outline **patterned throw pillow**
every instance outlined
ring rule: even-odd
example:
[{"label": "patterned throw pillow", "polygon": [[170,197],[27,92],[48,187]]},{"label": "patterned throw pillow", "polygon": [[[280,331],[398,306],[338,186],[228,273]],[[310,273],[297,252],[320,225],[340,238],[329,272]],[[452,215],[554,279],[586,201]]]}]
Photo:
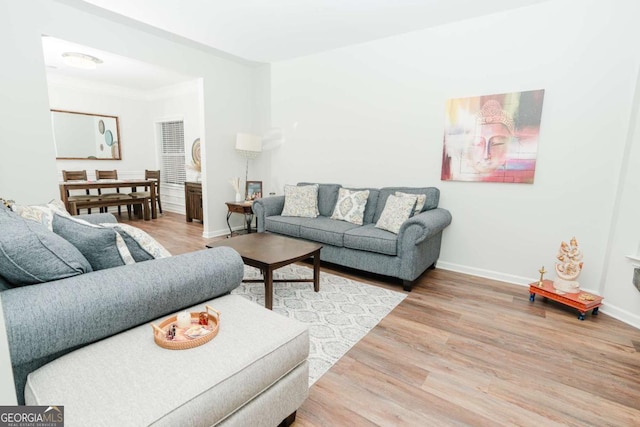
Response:
[{"label": "patterned throw pillow", "polygon": [[363,221],[364,213],[369,194],[369,190],[356,191],[343,188],[339,189],[338,199],[331,218],[333,219],[346,221],[358,225],[362,225]]},{"label": "patterned throw pillow", "polygon": [[111,228],[117,231],[124,240],[132,256],[136,262],[140,262],[158,258],[170,257],[171,255],[164,247],[144,231],[136,227],[127,224],[117,223],[103,223],[99,226]]},{"label": "patterned throw pillow", "polygon": [[421,212],[425,204],[426,200],[426,194],[413,194],[405,193],[397,191],[395,194],[397,196],[417,196],[417,199],[414,211],[413,210],[413,215],[416,215]]},{"label": "patterned throw pillow", "polygon": [[55,199],[44,205],[32,205],[28,206],[24,205],[12,204],[11,209],[21,217],[27,219],[40,223],[45,226],[50,230],[52,230],[52,222],[54,213],[57,213],[63,216],[69,217],[70,215],[67,211],[62,201]]},{"label": "patterned throw pillow", "polygon": [[285,185],[284,191],[285,199],[284,207],[281,216],[304,217],[314,218],[319,215],[318,206],[318,184],[303,186]]},{"label": "patterned throw pillow", "polygon": [[375,227],[383,229],[398,234],[402,224],[410,217],[416,203],[417,197],[416,195],[399,196],[390,195],[387,199],[384,209]]}]

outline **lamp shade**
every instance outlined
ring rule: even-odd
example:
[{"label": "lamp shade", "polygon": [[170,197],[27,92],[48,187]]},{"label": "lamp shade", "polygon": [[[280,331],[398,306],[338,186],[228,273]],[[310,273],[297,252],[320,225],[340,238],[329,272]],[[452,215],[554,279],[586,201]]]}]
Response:
[{"label": "lamp shade", "polygon": [[242,133],[237,133],[235,149],[239,151],[244,152],[250,152],[257,153],[262,151],[262,140],[260,136],[250,134]]}]

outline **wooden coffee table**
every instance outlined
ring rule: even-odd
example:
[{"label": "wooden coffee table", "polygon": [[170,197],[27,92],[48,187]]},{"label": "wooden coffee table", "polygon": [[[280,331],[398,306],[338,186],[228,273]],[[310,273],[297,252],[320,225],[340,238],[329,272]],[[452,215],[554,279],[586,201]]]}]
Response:
[{"label": "wooden coffee table", "polygon": [[[319,292],[320,256],[321,245],[314,243],[268,233],[256,233],[238,236],[205,245],[209,248],[225,246],[235,249],[242,257],[244,264],[260,269],[263,275],[263,279],[247,279],[242,282],[265,282],[265,308],[272,309],[273,303],[273,282],[314,282],[314,292]],[[284,266],[313,257],[313,279],[273,279],[273,271]]]}]

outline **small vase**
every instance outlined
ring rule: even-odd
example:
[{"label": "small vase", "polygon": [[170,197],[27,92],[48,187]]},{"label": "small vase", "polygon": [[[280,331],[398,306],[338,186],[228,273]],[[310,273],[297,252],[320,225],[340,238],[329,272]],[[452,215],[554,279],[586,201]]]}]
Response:
[{"label": "small vase", "polygon": [[241,202],[242,200],[242,196],[238,191],[235,195],[235,201],[237,202]]}]

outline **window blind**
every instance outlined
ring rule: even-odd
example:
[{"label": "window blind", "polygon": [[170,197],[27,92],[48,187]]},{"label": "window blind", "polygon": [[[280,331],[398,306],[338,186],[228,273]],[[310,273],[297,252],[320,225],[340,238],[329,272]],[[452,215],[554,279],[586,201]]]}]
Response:
[{"label": "window blind", "polygon": [[161,175],[163,183],[183,185],[186,179],[184,139],[184,127],[182,121],[160,122],[162,136],[161,159]]}]

